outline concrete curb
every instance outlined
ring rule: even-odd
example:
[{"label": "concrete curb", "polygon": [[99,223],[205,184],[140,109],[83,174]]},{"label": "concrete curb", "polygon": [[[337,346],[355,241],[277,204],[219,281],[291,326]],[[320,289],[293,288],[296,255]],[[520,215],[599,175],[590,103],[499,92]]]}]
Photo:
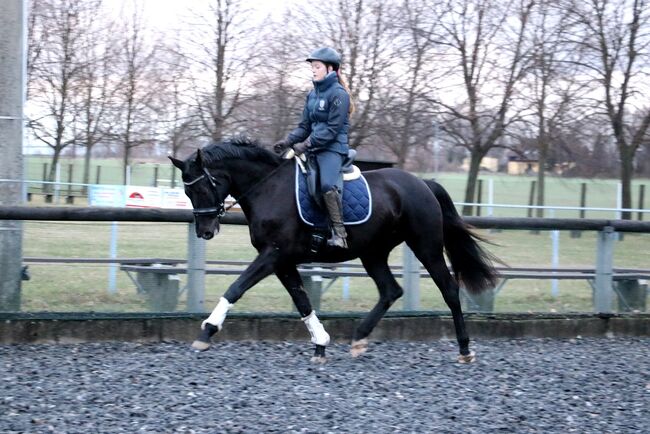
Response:
[{"label": "concrete curb", "polygon": [[[0,313],[0,344],[49,343],[70,343],[116,341],[149,342],[172,341],[193,341],[206,314],[134,314],[44,313],[40,314]],[[470,338],[567,338],[579,336],[650,336],[650,314],[644,313],[632,314],[469,314],[465,316]],[[218,338],[224,340],[276,341],[281,340],[309,340],[308,332],[296,314],[230,314]],[[379,324],[370,337],[374,340],[396,340],[417,341],[437,339],[455,339],[453,323],[450,314],[410,312],[387,315]],[[325,314],[320,315],[327,330],[335,341],[348,342],[363,313]]]}]

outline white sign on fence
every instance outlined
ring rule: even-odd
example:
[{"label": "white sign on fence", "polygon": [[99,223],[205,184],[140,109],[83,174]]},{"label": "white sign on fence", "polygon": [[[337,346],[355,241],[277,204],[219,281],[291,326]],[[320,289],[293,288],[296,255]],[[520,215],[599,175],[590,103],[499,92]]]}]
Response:
[{"label": "white sign on fence", "polygon": [[[89,206],[146,208],[189,209],[193,208],[191,201],[185,194],[183,189],[162,188],[139,186],[99,185],[89,185]],[[228,196],[226,203],[234,202],[235,200]]]},{"label": "white sign on fence", "polygon": [[126,207],[147,208],[158,208],[161,206],[162,196],[160,189],[155,187],[130,186],[126,186]]},{"label": "white sign on fence", "polygon": [[125,207],[125,187],[118,185],[89,185],[89,205],[92,206],[117,207]]},{"label": "white sign on fence", "polygon": [[184,209],[192,209],[193,207],[189,198],[185,194],[183,189],[179,189],[161,188],[162,193],[161,208]]}]

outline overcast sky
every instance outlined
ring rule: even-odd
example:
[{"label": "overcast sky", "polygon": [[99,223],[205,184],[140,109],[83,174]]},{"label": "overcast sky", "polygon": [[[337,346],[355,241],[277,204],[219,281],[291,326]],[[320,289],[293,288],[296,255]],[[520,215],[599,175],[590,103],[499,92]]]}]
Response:
[{"label": "overcast sky", "polygon": [[[119,15],[121,10],[129,10],[134,4],[142,8],[147,21],[151,27],[166,29],[172,29],[182,22],[184,18],[191,16],[194,12],[207,11],[213,0],[109,0],[105,4],[108,9]],[[282,13],[285,9],[304,2],[300,0],[245,0],[244,5],[255,11],[255,15],[260,19],[270,15],[277,16]]]}]

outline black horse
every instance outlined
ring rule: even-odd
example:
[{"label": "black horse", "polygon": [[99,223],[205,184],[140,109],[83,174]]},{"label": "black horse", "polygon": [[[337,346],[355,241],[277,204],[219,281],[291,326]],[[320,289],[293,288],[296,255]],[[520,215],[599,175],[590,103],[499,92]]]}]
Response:
[{"label": "black horse", "polygon": [[[489,255],[476,243],[478,238],[460,218],[448,193],[434,181],[424,181],[404,171],[392,168],[363,172],[372,193],[372,216],[366,223],[347,227],[349,248],[326,247],[317,254],[311,253],[312,229],[300,221],[294,197],[295,168],[292,161],[286,160],[243,137],[210,145],[198,151],[183,161],[169,157],[174,165],[181,170],[186,192],[194,207],[197,236],[209,240],[219,231],[219,217],[224,213],[224,200],[229,193],[238,201],[247,219],[252,243],[259,255],[228,289],[211,315],[202,325],[202,331],[193,348],[206,351],[212,336],[220,329],[228,309],[250,288],[274,272],[290,295],[311,334],[316,347],[315,359],[323,362],[329,337],[314,314],[297,269],[297,264],[312,262],[339,262],[360,258],[368,274],[375,282],[379,291],[379,301],[354,332],[351,352],[354,357],[367,351],[367,338],[387,310],[404,292],[392,274],[387,262],[390,250],[405,241],[434,280],[451,311],[460,351],[458,362],[466,363],[474,361],[474,353],[469,351],[469,343],[460,302],[458,281],[462,282],[469,292],[478,293],[494,285],[495,274]],[[447,267],[443,253],[443,246],[451,263],[455,278]]]}]

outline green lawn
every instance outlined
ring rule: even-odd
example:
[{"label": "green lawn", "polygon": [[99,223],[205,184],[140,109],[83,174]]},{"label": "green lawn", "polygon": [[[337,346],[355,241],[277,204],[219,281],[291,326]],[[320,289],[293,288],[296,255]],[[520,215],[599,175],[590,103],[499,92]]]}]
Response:
[{"label": "green lawn", "polygon": [[[61,265],[31,264],[30,269],[32,280],[23,283],[23,311],[111,311],[134,312],[147,310],[146,301],[136,293],[135,286],[121,270],[117,272],[117,293],[112,295],[107,291],[109,267],[104,265],[89,265],[77,264]],[[108,258],[109,253],[110,224],[89,223],[26,222],[24,226],[24,257]],[[501,312],[556,311],[592,311],[591,289],[586,281],[559,281],[560,296],[556,298],[551,297],[551,281],[512,280],[508,283],[497,298],[496,310]],[[119,223],[118,257],[145,257],[186,258],[188,228],[187,224],[157,223]],[[487,247],[509,265],[551,266],[551,241],[549,231],[535,235],[525,231],[504,231],[497,233],[483,233],[498,245]],[[377,291],[369,278],[351,278],[350,283],[350,299],[342,300],[343,278],[336,281],[323,297],[322,311],[366,311],[376,303]],[[234,308],[240,312],[286,312],[292,308],[289,296],[274,277],[270,277],[251,289]],[[223,225],[221,233],[207,244],[207,259],[252,260],[256,253],[250,244],[247,227]],[[596,234],[585,232],[580,239],[571,239],[568,233],[562,233],[560,243],[560,266],[593,266],[595,259]],[[626,234],[623,241],[617,243],[615,254],[615,266],[650,268],[649,235]],[[421,279],[421,310],[447,310],[438,290],[430,279]],[[236,277],[211,275],[206,278],[206,305],[210,309]],[[392,253],[390,263],[401,264],[401,247]],[[185,307],[185,298],[181,297],[179,308]],[[399,301],[393,309],[401,309],[402,305]]]},{"label": "green lawn", "polygon": [[[617,179],[588,179],[546,176],[546,205],[563,206],[579,206],[581,183],[587,183],[587,207],[616,208]],[[494,187],[494,204],[502,204],[527,205],[529,196],[531,182],[536,178],[532,176],[516,176],[481,172],[479,179],[483,181],[483,202],[488,202],[488,181],[492,180]],[[158,186],[169,186],[174,167],[165,161],[157,162],[137,159],[132,162],[131,171],[131,185],[150,186],[154,184],[154,171],[158,169]],[[93,159],[91,166],[90,183],[95,183],[97,167],[101,166],[100,184],[122,184],[123,176],[122,162],[118,159]],[[437,175],[420,173],[421,177],[430,178],[434,177],[443,184],[457,203],[464,199],[466,173],[442,173]],[[50,164],[50,157],[28,156],[26,160],[26,180],[42,180],[43,164]],[[69,178],[69,169],[73,167],[73,182],[82,182],[83,172],[83,160],[62,158],[60,179],[66,183]],[[647,197],[650,193],[650,179],[638,179],[633,182],[633,199],[634,207],[638,206],[639,185],[646,185],[646,209],[649,201]],[[528,211],[524,209],[493,208],[493,216],[526,216]],[[609,212],[591,211],[586,214],[586,218],[615,218],[616,214]],[[554,213],[554,217],[578,218],[578,211],[559,210]],[[35,204],[42,203],[42,198],[34,197]],[[67,187],[62,187],[62,204]],[[77,199],[78,204],[85,205],[84,199]],[[40,184],[29,184],[34,188],[40,189]],[[487,215],[487,209],[483,208],[482,215]],[[650,215],[646,215],[646,219],[650,219]],[[550,216],[547,210],[545,216]]]}]

